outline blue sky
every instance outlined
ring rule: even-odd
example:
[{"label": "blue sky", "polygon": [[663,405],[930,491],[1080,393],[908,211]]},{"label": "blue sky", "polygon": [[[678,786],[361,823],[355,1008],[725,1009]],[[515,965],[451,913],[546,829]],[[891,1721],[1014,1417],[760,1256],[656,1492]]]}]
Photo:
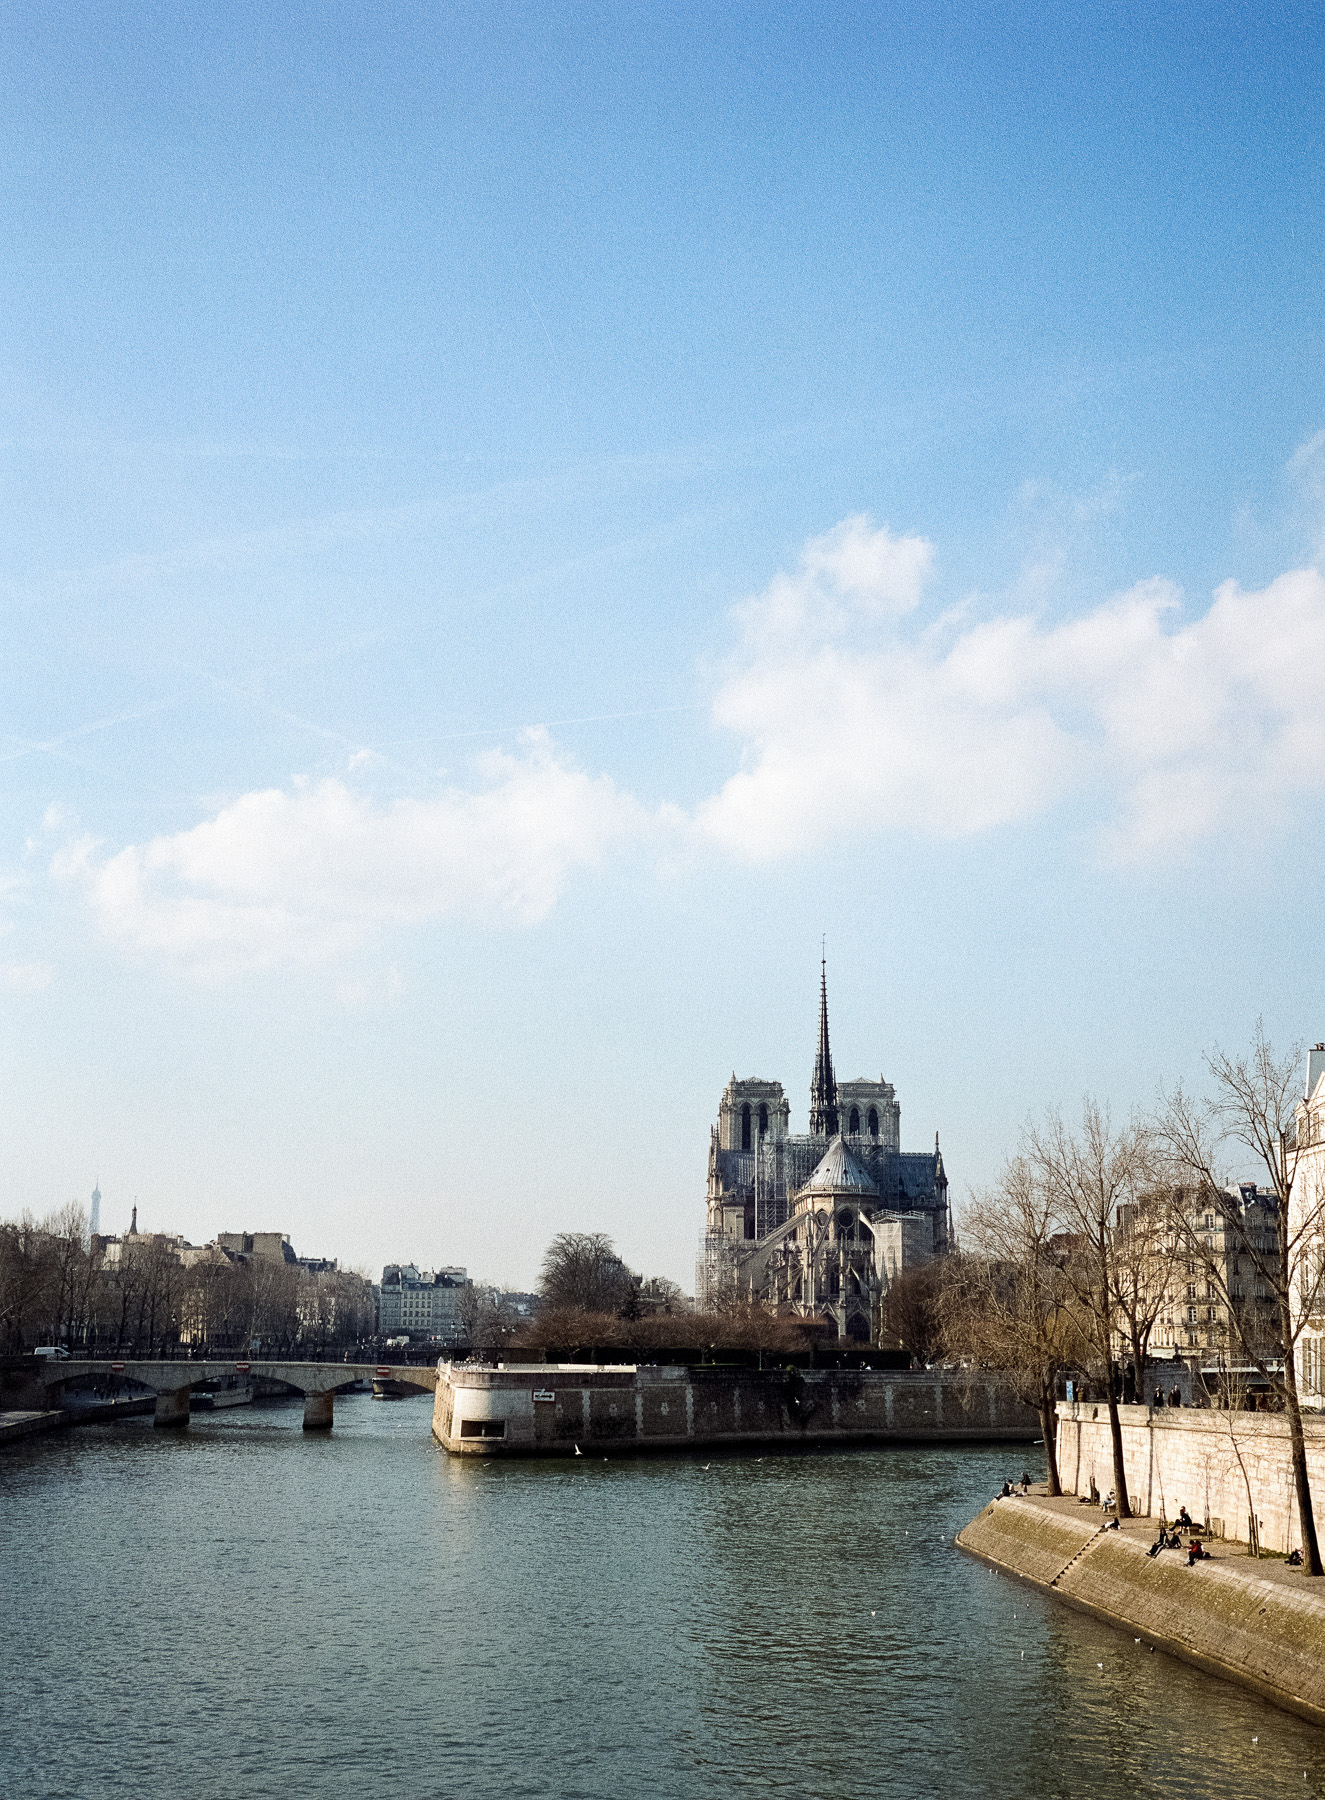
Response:
[{"label": "blue sky", "polygon": [[941,1136],[958,1196],[991,1177],[1028,1114],[1094,1091],[1123,1113],[1264,1021],[1280,1043],[1324,1035],[1317,941],[1325,749],[1322,23],[1311,7],[329,6],[6,6],[0,276],[3,521],[0,1210],[45,1209],[102,1182],[106,1220],[184,1229],[285,1228],[300,1247],[366,1265],[411,1256],[523,1285],[556,1228],[607,1228],[633,1264],[688,1280],[700,1226],[707,1130],[729,1072],[782,1078],[803,1129],[823,933],[839,1072],[894,1079],[908,1148]]}]

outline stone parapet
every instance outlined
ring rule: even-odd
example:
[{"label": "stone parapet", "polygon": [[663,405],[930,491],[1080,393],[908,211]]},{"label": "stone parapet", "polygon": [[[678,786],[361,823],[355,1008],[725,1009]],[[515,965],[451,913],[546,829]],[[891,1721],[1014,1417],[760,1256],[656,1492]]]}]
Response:
[{"label": "stone parapet", "polygon": [[[1248,1541],[1252,1517],[1261,1547],[1285,1553],[1298,1541],[1296,1505],[1290,1461],[1287,1423],[1282,1415],[1195,1408],[1157,1408],[1135,1405],[1119,1407],[1129,1498],[1135,1512],[1173,1518],[1182,1506],[1216,1535]],[[1101,1495],[1114,1487],[1113,1460],[1107,1406],[1103,1403],[1069,1402],[1058,1405],[1057,1447],[1060,1479],[1066,1493],[1088,1494],[1092,1483]],[[1325,1417],[1313,1414],[1304,1419],[1310,1476],[1318,1529],[1325,1536]]]}]

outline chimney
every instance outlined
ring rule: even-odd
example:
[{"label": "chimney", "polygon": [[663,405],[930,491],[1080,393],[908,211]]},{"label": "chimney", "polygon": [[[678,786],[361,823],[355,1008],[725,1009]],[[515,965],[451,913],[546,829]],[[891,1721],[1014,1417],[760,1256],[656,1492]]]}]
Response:
[{"label": "chimney", "polygon": [[1308,1065],[1306,1087],[1306,1098],[1309,1100],[1313,1094],[1321,1077],[1325,1072],[1325,1043],[1318,1043],[1311,1048],[1308,1054]]}]

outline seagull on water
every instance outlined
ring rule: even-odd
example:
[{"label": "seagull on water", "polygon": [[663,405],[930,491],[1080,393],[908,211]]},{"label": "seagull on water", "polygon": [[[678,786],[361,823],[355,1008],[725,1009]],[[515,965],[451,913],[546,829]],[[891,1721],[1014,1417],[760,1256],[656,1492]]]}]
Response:
[{"label": "seagull on water", "polygon": [[581,1456],[582,1453],[577,1443],[573,1447],[575,1457]]}]

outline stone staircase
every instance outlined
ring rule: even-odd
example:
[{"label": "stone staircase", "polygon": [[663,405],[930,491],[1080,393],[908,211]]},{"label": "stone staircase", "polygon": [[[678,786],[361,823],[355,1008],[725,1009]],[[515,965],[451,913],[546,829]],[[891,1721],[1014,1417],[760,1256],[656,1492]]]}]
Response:
[{"label": "stone staircase", "polygon": [[1107,1522],[1096,1529],[1093,1533],[1051,1580],[1049,1586],[1054,1589],[1073,1566],[1078,1563],[1101,1537],[1108,1526]]}]

